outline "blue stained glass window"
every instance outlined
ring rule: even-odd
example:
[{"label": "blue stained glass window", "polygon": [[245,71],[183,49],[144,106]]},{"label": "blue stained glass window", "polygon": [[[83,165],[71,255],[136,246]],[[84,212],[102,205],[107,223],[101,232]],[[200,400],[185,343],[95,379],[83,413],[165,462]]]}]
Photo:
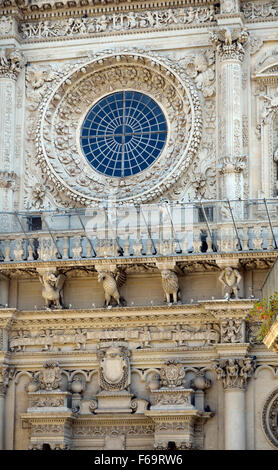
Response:
[{"label": "blue stained glass window", "polygon": [[89,110],[81,128],[81,146],[84,154],[88,161],[95,170],[108,176],[119,177],[134,175],[148,168],[160,155],[164,147],[167,137],[167,123],[164,115],[160,107],[153,99],[142,93],[134,91],[123,91],[110,94],[99,101]]}]

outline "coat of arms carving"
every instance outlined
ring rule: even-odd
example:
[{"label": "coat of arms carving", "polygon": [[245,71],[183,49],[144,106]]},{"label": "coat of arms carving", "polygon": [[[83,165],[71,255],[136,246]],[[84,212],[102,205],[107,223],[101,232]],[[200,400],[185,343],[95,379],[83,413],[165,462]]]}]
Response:
[{"label": "coat of arms carving", "polygon": [[104,350],[105,349],[98,350],[98,357],[100,362],[99,373],[99,377],[100,385],[103,390],[112,391],[120,391],[126,389],[130,384],[130,369],[129,360],[130,352],[124,347],[112,346]]},{"label": "coat of arms carving", "polygon": [[162,367],[160,372],[161,378],[161,383],[163,387],[172,388],[179,387],[183,385],[184,375],[185,377],[185,372],[183,367],[182,364],[178,363],[178,361],[172,360],[168,360]]},{"label": "coat of arms carving", "polygon": [[46,390],[53,390],[58,389],[60,384],[61,378],[61,373],[59,363],[55,361],[50,360],[45,362],[43,368],[39,373],[38,377],[40,384],[40,388]]}]

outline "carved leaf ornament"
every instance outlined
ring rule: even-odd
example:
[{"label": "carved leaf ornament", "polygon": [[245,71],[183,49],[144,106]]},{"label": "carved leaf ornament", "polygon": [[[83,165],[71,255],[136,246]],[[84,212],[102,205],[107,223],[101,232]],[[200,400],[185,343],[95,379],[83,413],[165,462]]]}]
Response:
[{"label": "carved leaf ornament", "polygon": [[[199,97],[194,84],[178,66],[174,67],[171,61],[158,56],[153,57],[139,52],[121,52],[121,54],[109,53],[101,55],[77,67],[71,72],[66,74],[50,95],[46,95],[40,107],[41,114],[37,127],[37,157],[43,172],[55,185],[57,189],[76,203],[89,206],[108,198],[113,194],[119,202],[140,203],[155,199],[174,184],[193,160],[198,150],[202,133],[202,121]],[[140,91],[156,101],[164,113],[167,123],[167,138],[163,150],[153,164],[139,174],[117,178],[101,174],[93,168],[83,154],[80,142],[80,129],[88,112],[102,97],[120,90]]]}]

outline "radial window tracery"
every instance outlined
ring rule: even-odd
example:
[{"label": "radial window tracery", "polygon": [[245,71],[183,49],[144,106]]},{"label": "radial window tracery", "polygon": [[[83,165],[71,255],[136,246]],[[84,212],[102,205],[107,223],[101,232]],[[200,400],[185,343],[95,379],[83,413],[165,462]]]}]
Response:
[{"label": "radial window tracery", "polygon": [[160,155],[164,147],[167,137],[167,124],[166,119],[160,107],[151,97],[136,91],[121,91],[106,96],[96,103],[89,111],[81,127],[81,146],[84,154],[88,161],[95,170],[108,176],[117,177],[124,177],[134,175],[148,168]]}]

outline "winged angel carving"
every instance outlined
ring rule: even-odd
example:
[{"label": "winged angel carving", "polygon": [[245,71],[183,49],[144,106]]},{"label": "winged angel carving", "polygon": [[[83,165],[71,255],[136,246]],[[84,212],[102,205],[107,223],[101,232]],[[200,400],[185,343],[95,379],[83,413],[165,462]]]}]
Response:
[{"label": "winged angel carving", "polygon": [[119,289],[126,281],[126,272],[118,270],[116,273],[107,271],[99,271],[98,276],[98,282],[102,282],[105,296],[105,302],[104,306],[108,307],[111,303],[112,299],[116,302],[116,304],[120,306],[125,305],[125,300],[120,296]]}]

